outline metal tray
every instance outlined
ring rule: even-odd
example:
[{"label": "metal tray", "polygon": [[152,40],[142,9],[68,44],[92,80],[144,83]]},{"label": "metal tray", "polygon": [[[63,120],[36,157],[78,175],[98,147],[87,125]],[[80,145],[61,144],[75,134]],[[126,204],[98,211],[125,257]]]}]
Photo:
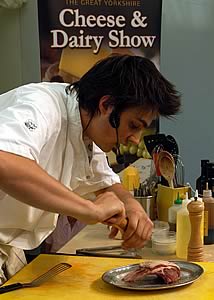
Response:
[{"label": "metal tray", "polygon": [[155,275],[149,275],[144,277],[144,279],[137,281],[133,283],[122,281],[123,277],[129,272],[134,270],[139,267],[139,264],[133,264],[112,269],[104,273],[102,276],[103,281],[114,286],[125,289],[138,290],[146,291],[151,290],[157,290],[174,288],[184,286],[192,283],[198,279],[204,272],[203,268],[199,265],[194,263],[183,261],[171,261],[179,266],[181,270],[181,276],[179,280],[174,283],[168,284],[165,283],[159,278]]}]

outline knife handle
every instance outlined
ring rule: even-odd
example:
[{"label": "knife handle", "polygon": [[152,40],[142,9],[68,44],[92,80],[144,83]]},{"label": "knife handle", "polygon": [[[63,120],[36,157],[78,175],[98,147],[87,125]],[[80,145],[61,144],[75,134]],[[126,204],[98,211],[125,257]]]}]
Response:
[{"label": "knife handle", "polygon": [[123,234],[126,229],[128,225],[128,220],[129,219],[126,218],[122,219],[119,223],[115,224],[112,224],[113,227],[115,227],[120,230],[122,234]]},{"label": "knife handle", "polygon": [[7,286],[0,287],[0,294],[1,294],[11,291],[19,289],[23,287],[23,284],[19,283],[14,283],[16,284],[5,285]]}]

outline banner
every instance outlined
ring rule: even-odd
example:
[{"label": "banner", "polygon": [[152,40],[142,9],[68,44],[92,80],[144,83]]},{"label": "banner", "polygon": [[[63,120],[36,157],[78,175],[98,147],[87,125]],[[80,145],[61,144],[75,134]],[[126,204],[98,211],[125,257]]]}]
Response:
[{"label": "banner", "polygon": [[40,45],[41,65],[41,79],[47,81],[62,81],[71,83],[80,77],[97,61],[113,53],[120,53],[143,56],[152,60],[159,69],[160,48],[161,14],[162,0],[143,0],[139,1],[133,0],[67,0],[38,0],[39,30]]},{"label": "banner", "polygon": [[[72,83],[77,80],[86,72],[99,60],[113,53],[119,53],[143,56],[153,61],[158,69],[160,65],[160,46],[161,18],[162,0],[70,0],[38,0],[39,29],[41,64],[41,80]],[[145,147],[142,135],[141,140],[138,146],[135,145],[121,146],[120,152],[127,157],[127,161],[132,162],[141,157],[146,158],[150,157]],[[158,131],[158,121],[154,121],[144,134],[152,134]],[[108,155],[110,165],[116,165],[115,156],[111,151]]]}]

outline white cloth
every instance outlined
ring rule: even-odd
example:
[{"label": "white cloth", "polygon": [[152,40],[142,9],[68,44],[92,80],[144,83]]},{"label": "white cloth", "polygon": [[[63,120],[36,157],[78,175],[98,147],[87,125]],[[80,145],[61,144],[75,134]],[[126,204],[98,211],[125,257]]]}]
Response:
[{"label": "white cloth", "polygon": [[15,274],[27,264],[25,256],[23,250],[17,248],[4,245],[1,245],[0,256],[0,267],[1,265],[0,272],[0,285],[4,283],[4,282]]},{"label": "white cloth", "polygon": [[[106,155],[93,143],[93,155],[89,165],[88,154],[82,138],[82,128],[78,104],[75,94],[67,95],[65,91],[66,84],[62,83],[44,83],[29,84],[0,95],[0,150],[17,154],[37,161],[37,163],[51,175],[78,194],[85,197],[90,194],[96,191],[116,183],[120,182],[119,176],[115,174],[107,164]],[[57,221],[58,214],[43,211],[25,204],[0,191],[0,244],[12,246],[23,249],[33,249],[40,245],[43,240],[55,229]]]},{"label": "white cloth", "polygon": [[0,7],[9,8],[13,9],[16,8],[20,8],[23,4],[27,2],[27,0],[0,0]]}]

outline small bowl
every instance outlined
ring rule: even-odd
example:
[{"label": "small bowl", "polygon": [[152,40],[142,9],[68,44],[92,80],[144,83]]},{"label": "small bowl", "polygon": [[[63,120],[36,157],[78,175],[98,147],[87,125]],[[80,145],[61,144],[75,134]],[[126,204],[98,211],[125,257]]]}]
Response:
[{"label": "small bowl", "polygon": [[[153,222],[154,226],[152,232],[152,236],[158,231],[169,231],[169,226],[168,222],[161,221],[157,220],[156,220],[154,221]],[[151,240],[147,241],[146,245],[145,246],[145,247],[150,248],[152,248],[152,238],[151,236]]]},{"label": "small bowl", "polygon": [[173,231],[160,230],[153,233],[152,238],[152,251],[155,253],[162,255],[172,255],[176,253],[176,233]]}]

